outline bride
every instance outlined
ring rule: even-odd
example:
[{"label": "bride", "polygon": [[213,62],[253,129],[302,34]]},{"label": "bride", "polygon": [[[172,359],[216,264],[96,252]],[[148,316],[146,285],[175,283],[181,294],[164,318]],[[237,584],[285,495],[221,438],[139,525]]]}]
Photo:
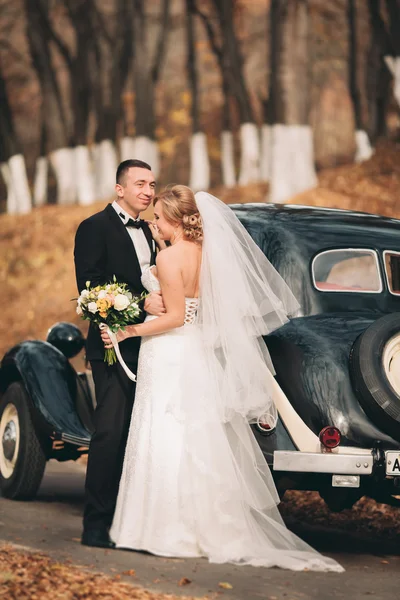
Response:
[{"label": "bride", "polygon": [[[279,499],[270,471],[248,423],[269,412],[271,422],[278,418],[272,396],[273,368],[263,336],[285,323],[300,308],[288,287],[254,242],[228,206],[206,192],[193,193],[187,186],[175,185],[160,193],[154,200],[155,228],[160,238],[171,243],[158,254],[156,265],[143,273],[142,283],[150,291],[161,290],[166,311],[161,317],[148,316],[143,324],[129,326],[117,333],[117,342],[134,335],[142,338],[138,370],[138,382],[115,514],[110,534],[117,547],[148,551],[157,555],[171,557],[206,557],[213,563],[229,562],[295,570],[342,571],[342,567],[332,559],[320,555],[286,528],[277,508]],[[106,347],[112,347],[112,334],[103,329],[102,337]]]}]

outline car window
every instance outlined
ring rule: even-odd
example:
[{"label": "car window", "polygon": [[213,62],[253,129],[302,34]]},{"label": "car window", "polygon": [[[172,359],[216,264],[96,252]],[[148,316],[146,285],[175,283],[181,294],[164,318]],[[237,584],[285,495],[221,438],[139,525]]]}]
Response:
[{"label": "car window", "polygon": [[378,293],[382,291],[382,285],[377,254],[375,251],[367,249],[350,249],[335,249],[322,252],[313,259],[312,266],[312,274],[314,286],[320,291],[329,292],[357,292]]},{"label": "car window", "polygon": [[400,295],[400,252],[394,251],[384,251],[384,260],[386,276],[387,281],[389,289],[391,293],[396,295]]}]

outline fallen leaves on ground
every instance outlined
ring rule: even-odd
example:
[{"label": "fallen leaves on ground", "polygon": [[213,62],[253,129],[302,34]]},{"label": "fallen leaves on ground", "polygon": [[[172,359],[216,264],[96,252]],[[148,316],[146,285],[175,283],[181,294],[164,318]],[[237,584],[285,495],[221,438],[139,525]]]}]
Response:
[{"label": "fallen leaves on ground", "polygon": [[286,492],[280,506],[280,511],[283,517],[293,518],[306,524],[319,525],[333,529],[340,529],[355,533],[366,534],[371,538],[380,538],[387,541],[400,539],[400,508],[379,503],[367,497],[363,497],[351,508],[338,513],[331,512],[317,492],[303,491],[292,491]]},{"label": "fallen leaves on ground", "polygon": [[53,561],[46,554],[23,552],[14,549],[11,545],[0,547],[0,599],[9,600],[129,600],[196,600],[192,597],[157,593],[119,581],[123,572],[112,577],[97,573],[90,572],[72,565]]},{"label": "fallen leaves on ground", "polygon": [[233,589],[233,586],[228,582],[219,582],[218,586],[223,589]]}]

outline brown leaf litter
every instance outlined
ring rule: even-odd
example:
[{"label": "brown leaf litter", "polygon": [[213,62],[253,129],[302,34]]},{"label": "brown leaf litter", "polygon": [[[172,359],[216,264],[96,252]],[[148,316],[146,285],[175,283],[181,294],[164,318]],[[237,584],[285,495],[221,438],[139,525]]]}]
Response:
[{"label": "brown leaf litter", "polygon": [[36,552],[31,553],[14,549],[10,544],[0,547],[0,599],[9,600],[179,600],[197,600],[191,596],[179,596],[154,592],[145,589],[119,580],[123,572],[112,577],[99,573],[92,572],[67,563],[54,562],[48,555]]}]

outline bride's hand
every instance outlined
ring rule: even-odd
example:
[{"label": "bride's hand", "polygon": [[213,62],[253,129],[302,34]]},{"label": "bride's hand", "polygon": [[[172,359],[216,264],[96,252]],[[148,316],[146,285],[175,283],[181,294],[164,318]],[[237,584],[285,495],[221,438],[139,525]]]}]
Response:
[{"label": "bride's hand", "polygon": [[149,226],[153,238],[156,243],[159,244],[161,240],[160,237],[159,231],[155,222],[153,221],[148,220],[147,222]]},{"label": "bride's hand", "polygon": [[107,329],[103,328],[105,329],[101,329],[100,334],[101,332],[101,336],[105,349],[108,349],[113,348],[113,345],[107,331]]},{"label": "bride's hand", "polygon": [[[113,348],[113,345],[106,328],[102,328],[100,332],[105,349],[109,349]],[[115,335],[116,335],[117,342],[120,342],[124,340],[126,336],[123,331],[119,330]]]},{"label": "bride's hand", "polygon": [[161,239],[159,231],[155,222],[156,221],[147,221],[148,224],[154,240],[157,245],[160,249],[165,249],[166,247],[165,241]]}]

